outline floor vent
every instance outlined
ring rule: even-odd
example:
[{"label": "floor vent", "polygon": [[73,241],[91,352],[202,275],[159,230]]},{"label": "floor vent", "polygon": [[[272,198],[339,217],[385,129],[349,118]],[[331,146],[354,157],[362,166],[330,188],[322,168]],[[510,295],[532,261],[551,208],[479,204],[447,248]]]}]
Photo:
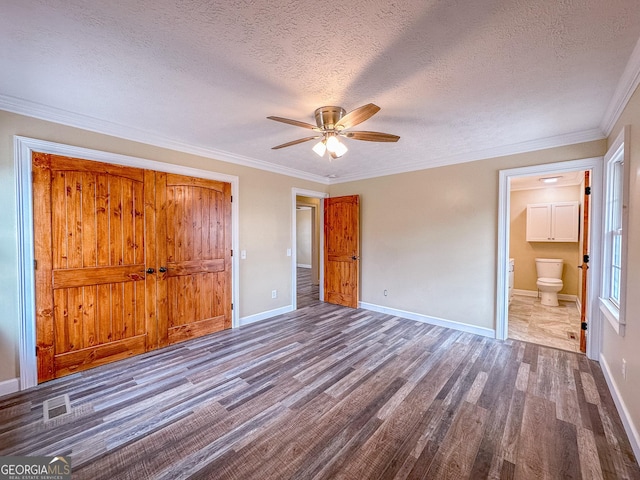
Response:
[{"label": "floor vent", "polygon": [[43,405],[44,417],[44,421],[47,422],[56,418],[67,415],[71,413],[70,400],[68,394],[64,394],[44,401]]}]

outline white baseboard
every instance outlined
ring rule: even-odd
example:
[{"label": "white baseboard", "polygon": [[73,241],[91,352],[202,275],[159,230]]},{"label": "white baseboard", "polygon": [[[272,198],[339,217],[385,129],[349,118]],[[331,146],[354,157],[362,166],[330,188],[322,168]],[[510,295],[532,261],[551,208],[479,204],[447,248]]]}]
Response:
[{"label": "white baseboard", "polygon": [[514,296],[515,295],[530,297],[537,297],[538,295],[537,291],[514,289],[513,292]]},{"label": "white baseboard", "polygon": [[[513,291],[514,295],[517,295],[531,297],[538,297],[538,291],[526,290],[514,289]],[[578,301],[577,295],[562,294],[558,294],[558,299],[560,300],[574,302]]]},{"label": "white baseboard", "polygon": [[240,318],[240,326],[248,325],[256,322],[274,317],[278,315],[284,314],[293,311],[293,305],[289,305],[287,306],[272,310],[263,312],[256,314]]},{"label": "white baseboard", "polygon": [[310,269],[313,267],[309,264],[302,264],[298,263],[297,266],[299,268],[303,268]]},{"label": "white baseboard", "polygon": [[491,338],[496,338],[495,330],[471,325],[458,322],[425,315],[406,311],[377,305],[364,302],[359,302],[359,307],[364,309],[396,316],[425,323],[444,327],[475,334]]},{"label": "white baseboard", "polygon": [[610,370],[608,363],[602,353],[600,353],[600,363],[604,376],[617,409],[628,437],[636,459],[640,459],[640,436],[632,420],[626,405],[621,396]]},{"label": "white baseboard", "polygon": [[20,387],[20,383],[18,378],[2,381],[0,383],[0,396],[2,396],[17,392],[19,391]]}]

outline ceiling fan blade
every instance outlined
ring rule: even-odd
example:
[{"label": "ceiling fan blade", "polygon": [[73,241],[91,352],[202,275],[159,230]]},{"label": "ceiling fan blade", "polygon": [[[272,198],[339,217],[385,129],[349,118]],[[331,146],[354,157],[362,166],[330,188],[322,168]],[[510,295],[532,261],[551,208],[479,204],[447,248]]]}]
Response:
[{"label": "ceiling fan blade", "polygon": [[315,139],[318,139],[323,137],[321,136],[314,136],[312,137],[307,137],[289,142],[273,147],[271,148],[274,149],[278,149],[291,146],[305,142]]},{"label": "ceiling fan blade", "polygon": [[360,107],[348,113],[336,123],[335,128],[338,130],[350,128],[359,124],[368,119],[378,112],[381,108],[376,105],[371,103]]},{"label": "ceiling fan blade", "polygon": [[308,123],[286,118],[274,116],[269,116],[266,118],[276,121],[292,125],[319,131],[319,128],[316,126]]},{"label": "ceiling fan blade", "polygon": [[357,140],[377,142],[396,142],[401,138],[396,135],[378,132],[364,131],[350,131],[341,133],[343,136]]}]

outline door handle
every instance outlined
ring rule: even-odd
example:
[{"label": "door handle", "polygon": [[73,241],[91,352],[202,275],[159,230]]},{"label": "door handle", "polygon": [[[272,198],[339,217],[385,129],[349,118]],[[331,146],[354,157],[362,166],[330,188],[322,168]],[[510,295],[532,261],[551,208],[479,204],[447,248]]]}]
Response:
[{"label": "door handle", "polygon": [[161,273],[163,273],[167,272],[167,268],[163,266],[161,267],[160,267],[158,271]]},{"label": "door handle", "polygon": [[584,264],[577,266],[577,268],[584,269],[588,269],[589,267],[589,265],[587,264]]},{"label": "door handle", "polygon": [[353,260],[354,260],[354,261],[359,259],[359,256],[354,255],[350,258]]},{"label": "door handle", "polygon": [[146,270],[146,271],[147,274],[151,274],[155,273],[155,269],[150,267]]}]

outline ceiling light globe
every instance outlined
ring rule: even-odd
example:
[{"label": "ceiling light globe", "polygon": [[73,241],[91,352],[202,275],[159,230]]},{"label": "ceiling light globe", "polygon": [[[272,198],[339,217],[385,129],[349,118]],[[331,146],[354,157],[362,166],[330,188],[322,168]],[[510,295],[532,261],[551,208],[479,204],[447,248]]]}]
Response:
[{"label": "ceiling light globe", "polygon": [[336,147],[334,151],[334,154],[338,157],[340,157],[345,154],[348,150],[348,149],[343,143],[339,142],[338,142]]},{"label": "ceiling light globe", "polygon": [[326,143],[327,150],[332,153],[336,153],[336,149],[341,145],[337,137],[332,135],[327,138]]},{"label": "ceiling light globe", "polygon": [[312,148],[315,153],[321,157],[324,155],[327,149],[326,144],[325,146],[324,141],[320,141]]}]

